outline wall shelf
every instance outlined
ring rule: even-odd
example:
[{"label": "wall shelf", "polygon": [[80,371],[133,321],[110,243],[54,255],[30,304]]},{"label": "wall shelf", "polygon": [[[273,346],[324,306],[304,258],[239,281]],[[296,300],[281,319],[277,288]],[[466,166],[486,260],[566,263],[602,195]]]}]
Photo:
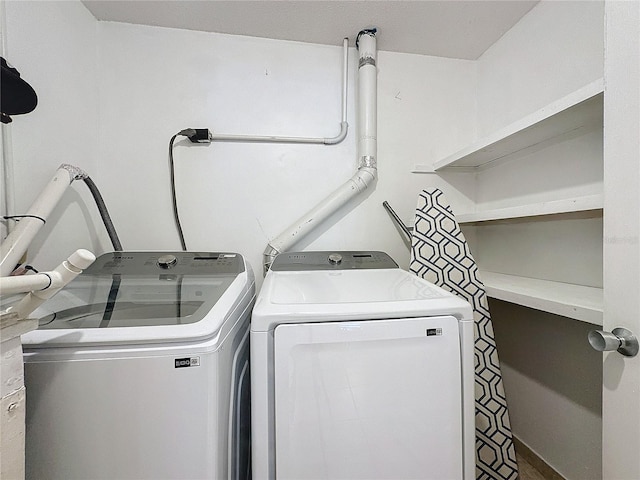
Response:
[{"label": "wall shelf", "polygon": [[416,165],[413,171],[417,173],[428,173],[446,168],[459,169],[479,168],[512,154],[547,143],[556,138],[575,134],[602,126],[603,116],[603,80],[599,79],[527,116],[483,138],[463,149],[434,163],[433,167],[424,165]]},{"label": "wall shelf", "polygon": [[603,289],[550,281],[503,274],[491,272],[481,271],[480,278],[484,284],[489,297],[547,312],[575,319],[596,325],[603,326]]},{"label": "wall shelf", "polygon": [[460,224],[465,224],[497,220],[501,220],[568,213],[576,212],[595,211],[602,211],[603,207],[603,194],[595,194],[572,198],[503,208],[486,210],[482,210],[470,213],[462,214],[456,216],[457,220]]},{"label": "wall shelf", "polygon": [[[413,173],[437,174],[443,171],[450,172],[470,173],[477,172],[517,153],[524,160],[524,154],[537,152],[554,143],[600,129],[603,125],[603,101],[604,81],[599,79],[547,105],[543,108],[474,142],[465,148],[430,165],[415,165]],[[489,297],[600,326],[603,324],[603,289],[573,284],[484,271],[479,273]],[[595,211],[597,216],[603,213],[603,194],[588,194],[565,199],[553,200],[522,205],[480,210],[456,216],[458,222],[464,224],[552,215]]]}]

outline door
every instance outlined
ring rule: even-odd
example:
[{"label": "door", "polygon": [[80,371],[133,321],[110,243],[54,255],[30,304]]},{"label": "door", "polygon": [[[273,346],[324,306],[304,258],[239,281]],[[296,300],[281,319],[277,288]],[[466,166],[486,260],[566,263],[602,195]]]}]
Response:
[{"label": "door", "polygon": [[[604,136],[604,290],[605,294],[604,327],[608,332],[617,327],[623,327],[640,336],[640,109],[640,1],[612,1],[605,3],[605,97]],[[624,357],[616,352],[605,352],[603,374],[603,478],[607,480],[640,479],[640,355],[632,358]]]},{"label": "door", "polygon": [[444,317],[280,325],[275,330],[274,348],[275,356],[276,474],[278,479],[362,479],[389,478],[446,480],[463,478],[460,338],[457,319],[448,315]]}]

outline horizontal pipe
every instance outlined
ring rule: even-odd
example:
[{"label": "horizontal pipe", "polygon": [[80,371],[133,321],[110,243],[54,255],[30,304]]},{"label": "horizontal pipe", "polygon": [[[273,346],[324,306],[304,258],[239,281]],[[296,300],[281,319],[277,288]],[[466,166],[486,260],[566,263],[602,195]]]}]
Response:
[{"label": "horizontal pipe", "polygon": [[211,141],[237,142],[246,143],[277,143],[300,144],[316,144],[333,145],[342,142],[347,135],[348,127],[347,121],[341,123],[341,128],[338,136],[327,138],[303,137],[262,136],[239,135],[223,134],[217,134],[213,133],[209,136]]},{"label": "horizontal pipe", "polygon": [[0,292],[4,295],[29,292],[35,290],[43,290],[49,287],[52,283],[52,279],[50,275],[46,273],[40,273],[33,275],[22,275],[16,276],[0,277]]},{"label": "horizontal pipe", "polygon": [[347,96],[348,74],[348,38],[343,39],[343,67],[342,90],[342,101],[340,131],[335,137],[301,137],[279,136],[238,135],[234,134],[221,134],[211,133],[209,138],[211,141],[249,143],[273,143],[296,144],[309,144],[332,145],[338,144],[346,138],[348,129],[347,116]]}]

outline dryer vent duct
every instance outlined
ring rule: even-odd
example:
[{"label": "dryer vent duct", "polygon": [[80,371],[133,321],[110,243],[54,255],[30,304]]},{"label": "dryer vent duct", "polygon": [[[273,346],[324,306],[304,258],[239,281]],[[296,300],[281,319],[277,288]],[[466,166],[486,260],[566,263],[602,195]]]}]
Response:
[{"label": "dryer vent duct", "polygon": [[358,118],[358,169],[350,179],[293,224],[268,244],[263,254],[264,275],[268,271],[276,255],[289,249],[348,202],[362,193],[377,180],[377,70],[376,29],[360,31],[355,44],[359,52],[358,75]]}]

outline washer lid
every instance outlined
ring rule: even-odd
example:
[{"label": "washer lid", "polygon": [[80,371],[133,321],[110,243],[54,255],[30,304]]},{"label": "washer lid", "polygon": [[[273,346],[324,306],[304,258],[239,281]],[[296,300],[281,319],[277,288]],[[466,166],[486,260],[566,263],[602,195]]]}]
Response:
[{"label": "washer lid", "polygon": [[225,292],[234,280],[235,276],[227,276],[219,278],[202,277],[197,279],[187,276],[157,276],[153,278],[135,275],[106,277],[89,275],[79,277],[36,311],[35,315],[39,322],[39,329],[122,328],[167,325],[183,325],[201,321]]},{"label": "washer lid", "polygon": [[234,253],[148,252],[115,252],[100,256],[96,262],[51,299],[47,301],[30,316],[39,320],[39,329],[23,337],[24,343],[35,348],[40,344],[145,343],[163,341],[193,340],[216,335],[237,304],[249,293],[253,292],[253,276],[249,275],[242,256]]}]

